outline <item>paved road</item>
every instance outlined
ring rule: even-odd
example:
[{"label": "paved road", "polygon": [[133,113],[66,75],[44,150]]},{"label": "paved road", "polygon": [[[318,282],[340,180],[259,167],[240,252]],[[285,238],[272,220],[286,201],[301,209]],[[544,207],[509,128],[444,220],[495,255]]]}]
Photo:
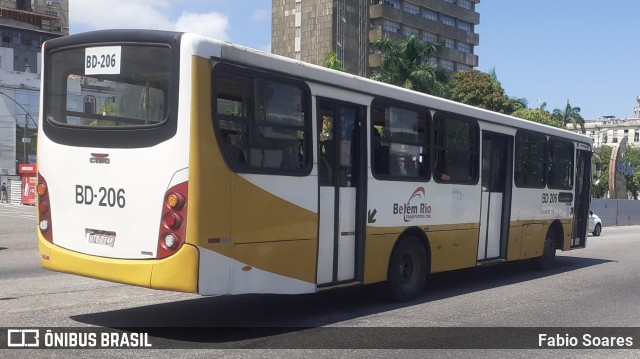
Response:
[{"label": "paved road", "polygon": [[[430,279],[428,289],[422,297],[410,303],[400,304],[386,302],[383,298],[384,287],[371,286],[299,296],[249,295],[226,297],[201,297],[196,295],[158,291],[116,284],[42,270],[37,263],[35,208],[0,204],[0,327],[159,327],[176,328],[157,332],[164,337],[181,340],[181,345],[197,346],[203,343],[225,348],[299,346],[300,340],[328,340],[330,344],[340,342],[336,333],[299,329],[330,327],[380,327],[388,328],[377,332],[351,330],[347,335],[363,337],[355,342],[383,343],[390,338],[411,334],[401,327],[640,327],[640,248],[639,227],[606,227],[601,237],[589,237],[587,249],[558,254],[556,266],[551,270],[543,272],[531,270],[527,262],[434,275]],[[449,358],[468,357],[629,358],[640,353],[622,350],[429,350],[363,350],[353,349],[331,350],[195,350],[188,352],[193,357],[363,357],[431,357]],[[205,337],[188,328],[200,326],[217,327],[272,327],[275,331],[250,331],[225,342],[223,332],[209,332]],[[185,353],[172,350],[138,350],[127,352],[129,356],[172,358]],[[118,351],[76,350],[72,354],[90,357],[122,356]],[[24,351],[5,351],[8,357],[49,357],[52,351],[41,350],[28,353]],[[238,334],[238,329],[230,329],[228,333]],[[64,350],[52,352],[63,357]]]}]

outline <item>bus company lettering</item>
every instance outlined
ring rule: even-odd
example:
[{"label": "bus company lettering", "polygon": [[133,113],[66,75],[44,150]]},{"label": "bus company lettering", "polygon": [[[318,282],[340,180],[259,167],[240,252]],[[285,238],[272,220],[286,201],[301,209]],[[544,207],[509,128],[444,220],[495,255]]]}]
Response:
[{"label": "bus company lettering", "polygon": [[430,218],[431,206],[426,201],[425,191],[423,187],[418,187],[413,193],[406,203],[393,203],[393,215],[402,215],[405,222],[409,222],[414,219],[419,218]]}]

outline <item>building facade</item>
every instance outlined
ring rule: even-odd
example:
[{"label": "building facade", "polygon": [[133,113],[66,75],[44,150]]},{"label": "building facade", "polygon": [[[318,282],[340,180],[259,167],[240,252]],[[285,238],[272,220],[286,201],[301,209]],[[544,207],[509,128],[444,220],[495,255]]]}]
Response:
[{"label": "building facade", "polygon": [[[585,134],[591,137],[594,142],[594,149],[603,146],[617,147],[626,135],[628,146],[640,147],[640,96],[636,97],[637,104],[634,110],[634,116],[629,118],[617,118],[613,116],[604,116],[597,120],[593,121],[585,121]],[[567,129],[577,132],[579,131],[568,125]]]},{"label": "building facade", "polygon": [[326,55],[333,51],[347,72],[362,76],[368,76],[373,68],[380,66],[382,62],[382,55],[371,50],[371,44],[377,40],[386,37],[399,40],[414,35],[424,41],[440,44],[443,50],[428,62],[436,63],[449,71],[458,71],[471,69],[478,66],[478,57],[474,54],[475,48],[479,43],[479,36],[474,31],[479,22],[479,14],[474,10],[479,0],[272,0],[272,53],[319,65],[322,65]]},{"label": "building facade", "polygon": [[15,175],[17,163],[35,162],[35,141],[34,134],[39,113],[41,53],[41,45],[47,40],[68,34],[68,0],[0,0],[0,176]]}]

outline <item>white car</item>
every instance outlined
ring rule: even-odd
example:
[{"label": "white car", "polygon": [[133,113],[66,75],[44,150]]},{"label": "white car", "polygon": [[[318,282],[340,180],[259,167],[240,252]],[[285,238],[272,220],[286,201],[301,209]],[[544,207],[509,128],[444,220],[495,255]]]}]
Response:
[{"label": "white car", "polygon": [[600,235],[602,231],[602,224],[601,220],[597,215],[592,212],[594,211],[590,211],[589,217],[588,228],[588,232],[590,232],[595,236],[600,236]]}]

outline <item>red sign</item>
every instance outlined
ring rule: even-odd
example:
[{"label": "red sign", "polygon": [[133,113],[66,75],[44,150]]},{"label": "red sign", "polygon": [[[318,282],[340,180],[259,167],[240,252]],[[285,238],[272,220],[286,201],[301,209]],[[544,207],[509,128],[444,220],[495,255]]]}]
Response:
[{"label": "red sign", "polygon": [[36,164],[19,164],[19,173],[22,174],[37,174],[37,168]]}]

